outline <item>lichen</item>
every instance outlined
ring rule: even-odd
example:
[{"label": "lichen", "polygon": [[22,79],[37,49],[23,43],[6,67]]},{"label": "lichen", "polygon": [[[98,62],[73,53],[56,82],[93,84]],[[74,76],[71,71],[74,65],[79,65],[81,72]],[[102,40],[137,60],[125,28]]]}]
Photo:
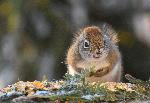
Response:
[{"label": "lichen", "polygon": [[119,101],[138,100],[145,100],[150,101],[150,82],[148,81],[144,81],[134,78],[130,75],[126,75],[126,78],[131,82],[129,83],[117,83],[113,82],[99,83],[100,82],[94,83],[96,82],[90,83],[86,81],[85,80],[86,72],[82,72],[81,74],[77,74],[74,76],[69,75],[68,73],[64,76],[64,80],[50,82],[46,81],[40,81],[26,82],[20,81],[14,84],[8,86],[0,90],[0,101],[5,101],[11,98],[12,100],[20,96],[30,97],[30,99],[33,98],[46,98],[52,101],[60,100],[63,101],[68,101],[93,102],[98,102],[103,101],[107,102],[114,101]]}]

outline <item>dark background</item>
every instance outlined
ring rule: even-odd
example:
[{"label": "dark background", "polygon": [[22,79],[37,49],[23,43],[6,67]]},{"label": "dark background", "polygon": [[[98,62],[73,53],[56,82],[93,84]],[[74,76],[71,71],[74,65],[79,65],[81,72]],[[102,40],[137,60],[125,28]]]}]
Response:
[{"label": "dark background", "polygon": [[74,33],[80,29],[88,25],[98,25],[105,22],[111,25],[117,32],[119,36],[120,40],[119,44],[122,55],[123,60],[124,74],[128,73],[137,78],[144,80],[148,80],[148,77],[150,77],[150,11],[150,0],[0,0],[0,87],[13,83],[19,80],[27,81],[40,80],[45,76],[50,80],[57,79],[61,79],[66,72],[66,67],[65,62],[66,52],[69,46]]}]

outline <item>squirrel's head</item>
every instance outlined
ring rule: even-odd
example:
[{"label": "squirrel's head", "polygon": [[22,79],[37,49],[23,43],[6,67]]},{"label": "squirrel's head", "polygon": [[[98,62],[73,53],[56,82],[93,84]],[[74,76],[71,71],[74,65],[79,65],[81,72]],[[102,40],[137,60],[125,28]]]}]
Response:
[{"label": "squirrel's head", "polygon": [[110,48],[111,45],[110,38],[108,34],[105,34],[104,30],[96,26],[90,26],[92,27],[87,27],[83,29],[82,30],[79,34],[78,49],[80,54],[83,59],[88,60],[102,60],[108,55]]}]

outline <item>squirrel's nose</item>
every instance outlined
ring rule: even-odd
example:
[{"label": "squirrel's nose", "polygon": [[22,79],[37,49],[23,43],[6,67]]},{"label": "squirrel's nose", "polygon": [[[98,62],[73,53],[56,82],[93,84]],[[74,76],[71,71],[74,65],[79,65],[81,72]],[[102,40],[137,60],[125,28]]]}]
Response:
[{"label": "squirrel's nose", "polygon": [[95,54],[98,55],[100,54],[100,52],[97,48],[97,50],[95,50]]},{"label": "squirrel's nose", "polygon": [[101,53],[97,51],[96,54],[99,55]]},{"label": "squirrel's nose", "polygon": [[99,51],[95,51],[94,55],[92,56],[95,58],[99,58],[100,56],[100,52]]}]

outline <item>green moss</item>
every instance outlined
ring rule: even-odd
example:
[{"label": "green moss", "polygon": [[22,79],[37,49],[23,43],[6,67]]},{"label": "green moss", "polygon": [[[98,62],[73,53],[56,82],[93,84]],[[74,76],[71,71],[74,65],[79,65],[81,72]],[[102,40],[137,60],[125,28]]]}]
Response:
[{"label": "green moss", "polygon": [[[41,81],[27,82],[21,82],[21,81],[12,85],[6,89],[4,89],[7,94],[2,96],[6,98],[5,99],[10,96],[6,95],[14,89],[10,89],[16,87],[17,88],[13,93],[13,95],[18,92],[22,92],[22,95],[29,95],[26,97],[34,98],[49,99],[47,100],[54,101],[59,100],[65,102],[63,101],[82,102],[99,102],[101,101],[110,102],[136,100],[141,101],[143,100],[150,101],[150,94],[149,81],[144,81],[131,77],[133,76],[127,75],[126,74],[126,78],[133,83],[117,83],[113,82],[101,83],[90,83],[86,81],[85,82],[85,77],[90,74],[90,71],[82,71],[82,73],[81,74],[77,74],[74,76],[71,75],[67,73],[64,77],[64,80],[62,81],[49,82],[45,81],[39,82]],[[26,88],[27,85],[28,87],[28,89],[24,89]]]}]

